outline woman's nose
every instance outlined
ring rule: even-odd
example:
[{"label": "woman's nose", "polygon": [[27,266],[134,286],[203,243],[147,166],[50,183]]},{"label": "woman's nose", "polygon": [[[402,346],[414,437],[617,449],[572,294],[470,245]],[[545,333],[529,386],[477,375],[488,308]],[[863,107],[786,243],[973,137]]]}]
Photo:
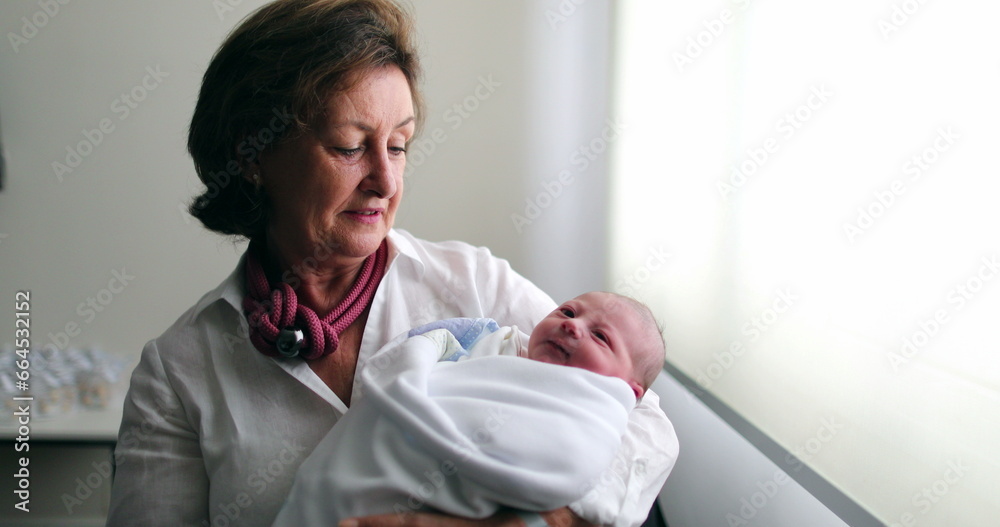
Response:
[{"label": "woman's nose", "polygon": [[397,182],[395,176],[395,168],[389,157],[389,153],[386,149],[370,150],[369,172],[362,184],[362,190],[374,193],[383,199],[389,199],[397,192]]}]

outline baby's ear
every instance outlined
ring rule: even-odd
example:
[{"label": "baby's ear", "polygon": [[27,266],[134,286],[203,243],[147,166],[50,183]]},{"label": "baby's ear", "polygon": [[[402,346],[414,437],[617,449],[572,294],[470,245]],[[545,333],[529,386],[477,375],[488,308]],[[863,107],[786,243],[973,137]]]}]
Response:
[{"label": "baby's ear", "polygon": [[644,394],[645,390],[642,385],[637,381],[633,380],[629,381],[629,385],[632,389],[635,395],[637,401],[641,399]]}]

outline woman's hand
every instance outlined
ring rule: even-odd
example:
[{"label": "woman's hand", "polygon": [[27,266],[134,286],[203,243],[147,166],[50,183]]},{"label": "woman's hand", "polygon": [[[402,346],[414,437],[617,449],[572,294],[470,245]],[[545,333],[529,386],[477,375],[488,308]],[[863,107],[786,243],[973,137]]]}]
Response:
[{"label": "woman's hand", "polygon": [[[504,511],[487,518],[477,520],[432,513],[386,514],[347,519],[340,522],[339,527],[525,527],[525,522],[515,513],[508,511]],[[594,525],[580,518],[568,508],[564,508],[540,513],[550,527],[593,527]]]},{"label": "woman's hand", "polygon": [[539,513],[550,527],[597,527],[597,525],[589,522],[576,515],[574,512],[567,507],[551,511]]}]

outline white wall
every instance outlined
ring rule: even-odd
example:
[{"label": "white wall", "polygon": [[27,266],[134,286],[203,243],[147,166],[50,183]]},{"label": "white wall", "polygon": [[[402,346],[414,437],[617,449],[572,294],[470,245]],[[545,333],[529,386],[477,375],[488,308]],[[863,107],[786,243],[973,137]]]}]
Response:
[{"label": "white wall", "polygon": [[[415,0],[415,8],[422,37],[426,72],[425,92],[430,108],[422,139],[411,149],[408,194],[397,224],[429,239],[455,238],[490,247],[557,299],[605,287],[607,151],[596,152],[587,147],[607,129],[611,37],[610,30],[611,2],[595,0],[578,5],[565,0],[466,1],[456,0]],[[484,98],[476,97],[483,80],[496,87]]]},{"label": "white wall", "polygon": [[[79,326],[77,337],[69,339],[69,346],[99,345],[112,352],[133,354],[229,272],[238,254],[230,243],[199,228],[181,209],[200,186],[185,150],[186,130],[203,70],[219,41],[240,15],[234,12],[220,20],[210,3],[154,3],[109,0],[63,4],[33,38],[15,48],[6,37],[0,48],[0,114],[8,171],[0,200],[0,231],[7,236],[0,241],[0,297],[10,300],[18,288],[32,291],[32,342],[37,349],[53,342],[64,348],[66,327]],[[44,11],[33,0],[0,3],[3,34],[22,31],[23,18],[45,20]],[[67,163],[67,149],[81,146],[89,155],[60,180],[54,173],[52,162]],[[99,129],[102,119],[110,133],[89,141],[81,131]],[[128,285],[112,284],[119,293],[109,296],[109,282],[116,272],[124,274]],[[130,109],[121,95],[134,93],[145,98]],[[4,301],[0,319],[13,320],[12,303]],[[88,297],[98,300],[99,311],[86,305]],[[160,71],[159,80],[146,71]],[[13,336],[3,331],[4,342]]]},{"label": "white wall", "polygon": [[[185,149],[186,131],[203,71],[224,35],[262,0],[159,3],[118,0],[66,3],[50,16],[36,0],[0,2],[0,26],[6,38],[0,45],[0,119],[7,162],[6,186],[0,194],[0,297],[12,300],[15,290],[31,290],[33,345],[100,346],[114,353],[136,355],[143,345],[230,272],[242,247],[205,231],[181,210],[200,187]],[[600,83],[587,82],[589,67],[606,68],[606,53],[586,53],[597,61],[579,61],[579,39],[598,51],[607,47],[606,30],[587,31],[608,9],[607,2],[592,2],[560,24],[551,25],[544,12],[559,2],[416,0],[414,4],[424,54],[429,115],[422,141],[412,150],[407,192],[397,225],[429,239],[460,239],[488,246],[558,298],[600,286],[603,279],[602,167],[598,158],[586,172],[570,162],[576,147],[602,131],[605,94]],[[527,196],[537,196],[563,169],[572,169],[573,184],[519,232],[510,216],[525,213]],[[56,177],[52,162],[67,164],[67,147],[86,153],[72,172]],[[12,301],[0,303],[0,320],[13,320]],[[125,113],[127,94],[133,92],[142,99]],[[110,284],[116,273],[125,275],[127,285]],[[21,19],[44,23],[35,31]],[[581,198],[595,205],[574,207]],[[3,331],[0,345],[13,337]]]}]

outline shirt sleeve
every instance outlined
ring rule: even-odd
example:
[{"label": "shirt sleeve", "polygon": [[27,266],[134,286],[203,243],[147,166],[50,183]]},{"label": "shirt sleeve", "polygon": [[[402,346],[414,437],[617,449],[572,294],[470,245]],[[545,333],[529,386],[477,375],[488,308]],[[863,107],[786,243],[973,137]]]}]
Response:
[{"label": "shirt sleeve", "polygon": [[488,249],[479,248],[477,258],[477,284],[480,302],[484,313],[497,321],[500,326],[516,326],[529,334],[536,324],[557,306],[554,300],[547,294],[526,278],[514,271],[506,260],[493,256]]},{"label": "shirt sleeve", "polygon": [[676,461],[679,449],[677,437],[672,425],[660,407],[658,394],[648,389],[643,398],[630,414],[627,429],[612,465],[608,467],[583,498],[568,507],[580,517],[590,522],[617,527],[636,527],[645,520],[652,505],[663,486]]},{"label": "shirt sleeve", "polygon": [[139,364],[133,373],[124,406],[122,423],[115,452],[116,469],[107,526],[188,525],[208,525],[209,483],[197,435],[186,419],[181,403],[168,381],[156,343],[152,340],[144,349]]}]

